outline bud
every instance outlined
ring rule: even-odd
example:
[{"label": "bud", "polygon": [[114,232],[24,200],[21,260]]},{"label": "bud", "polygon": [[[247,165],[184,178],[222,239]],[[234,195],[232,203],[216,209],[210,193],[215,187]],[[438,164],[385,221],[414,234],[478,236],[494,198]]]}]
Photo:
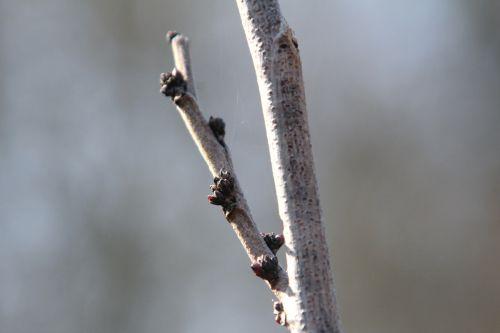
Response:
[{"label": "bud", "polygon": [[213,195],[209,195],[207,196],[209,203],[210,203],[214,205],[221,205],[223,204],[223,200],[222,199],[217,197]]},{"label": "bud", "polygon": [[282,326],[286,326],[287,325],[286,320],[286,316],[284,311],[283,304],[280,302],[274,302],[273,307],[273,312],[275,316],[275,322]]},{"label": "bud", "polygon": [[187,85],[183,77],[181,72],[177,71],[174,67],[174,70],[170,73],[160,73],[160,85],[161,87],[160,92],[168,97],[170,97],[173,99],[177,96],[182,96],[186,91]]},{"label": "bud", "polygon": [[234,180],[231,176],[230,173],[222,169],[221,169],[218,176],[214,177],[214,184],[210,185],[210,188],[213,193],[207,197],[211,204],[218,205],[222,206],[224,212],[227,216],[236,206],[236,199],[234,195]]},{"label": "bud", "polygon": [[277,252],[284,243],[285,241],[284,237],[282,234],[268,233],[261,233],[261,235],[269,248],[275,255]]},{"label": "bud", "polygon": [[278,265],[278,261],[277,257],[273,256],[273,257],[265,255],[258,258],[257,261],[252,264],[251,267],[256,276],[268,281],[272,285],[276,283],[278,279],[279,275]]},{"label": "bud", "polygon": [[210,116],[208,123],[208,124],[212,131],[215,136],[220,143],[223,144],[223,140],[225,135],[225,124],[223,120],[223,119]]}]

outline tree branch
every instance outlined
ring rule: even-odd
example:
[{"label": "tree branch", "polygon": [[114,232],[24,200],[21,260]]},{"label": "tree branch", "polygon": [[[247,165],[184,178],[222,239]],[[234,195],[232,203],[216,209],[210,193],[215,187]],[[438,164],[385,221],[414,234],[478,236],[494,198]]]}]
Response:
[{"label": "tree branch", "polygon": [[290,331],[295,332],[341,332],[339,317],[336,304],[332,273],[330,268],[329,255],[319,201],[318,189],[315,174],[308,125],[301,65],[297,41],[281,13],[278,0],[236,0],[255,68],[261,99],[280,214],[284,227],[289,288],[287,297],[282,300]]},{"label": "tree branch", "polygon": [[220,118],[212,118],[207,122],[201,112],[197,103],[194,85],[189,52],[188,39],[182,35],[175,32],[168,32],[167,39],[171,44],[175,65],[172,73],[162,73],[160,78],[161,92],[172,98],[187,128],[205,161],[214,179],[214,183],[211,187],[213,194],[207,197],[212,204],[221,205],[226,218],[231,225],[252,263],[251,267],[255,274],[267,281],[269,286],[280,301],[288,285],[288,278],[285,271],[278,265],[277,258],[263,236],[259,233],[235,174],[228,147],[223,140],[225,129],[224,124]]}]

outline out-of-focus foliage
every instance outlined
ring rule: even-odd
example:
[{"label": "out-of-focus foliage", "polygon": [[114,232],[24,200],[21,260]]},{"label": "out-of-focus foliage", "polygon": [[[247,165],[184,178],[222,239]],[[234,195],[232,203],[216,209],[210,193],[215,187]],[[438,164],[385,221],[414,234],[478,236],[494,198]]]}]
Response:
[{"label": "out-of-focus foliage", "polygon": [[[190,36],[198,94],[205,113],[224,117],[228,127],[227,139],[243,186],[262,232],[280,229],[255,76],[235,5],[232,1],[96,0],[1,1],[0,6],[0,333],[125,332],[284,332],[273,321],[271,294],[251,272],[247,258],[218,209],[206,204],[210,175],[172,105],[158,93],[158,74],[173,64],[163,34],[173,28]],[[412,1],[293,1],[282,1],[283,10],[298,38],[303,60],[310,122],[325,219],[330,237],[339,299],[346,332],[468,332],[487,333],[500,331],[500,206],[500,9],[497,1],[436,0]]]}]

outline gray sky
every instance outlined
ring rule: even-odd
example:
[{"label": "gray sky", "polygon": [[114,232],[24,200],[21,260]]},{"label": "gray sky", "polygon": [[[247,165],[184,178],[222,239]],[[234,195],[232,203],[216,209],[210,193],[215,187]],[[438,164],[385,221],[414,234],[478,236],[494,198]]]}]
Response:
[{"label": "gray sky", "polygon": [[[235,4],[231,1],[83,0],[0,1],[0,331],[8,333],[209,332],[284,332],[273,322],[271,293],[250,271],[247,258],[218,209],[206,204],[210,175],[175,110],[158,92],[158,73],[169,70],[173,63],[164,36],[167,30],[177,29],[190,37],[198,96],[205,114],[224,117],[227,125],[227,138],[241,183],[261,231],[281,231],[255,77]],[[500,330],[500,267],[497,260],[500,249],[500,63],[499,6],[495,0],[475,1],[306,1],[282,1],[283,10],[300,43],[313,147],[343,321],[346,332],[495,332]]]}]

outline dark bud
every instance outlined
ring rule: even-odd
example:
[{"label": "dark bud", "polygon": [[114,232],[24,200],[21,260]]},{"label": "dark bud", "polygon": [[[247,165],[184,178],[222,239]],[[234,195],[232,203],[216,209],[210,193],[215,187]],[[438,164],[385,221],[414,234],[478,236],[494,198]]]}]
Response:
[{"label": "dark bud", "polygon": [[221,205],[225,202],[222,199],[217,197],[213,195],[208,195],[208,198],[207,196],[209,203],[210,203],[214,205]]},{"label": "dark bud", "polygon": [[182,96],[186,91],[187,86],[185,81],[181,73],[175,69],[170,73],[160,73],[160,92],[166,96],[172,98],[172,100],[177,96]]},{"label": "dark bud", "polygon": [[217,198],[222,199],[225,197],[223,193],[220,191],[216,189],[217,190],[213,191],[213,195]]},{"label": "dark bud", "polygon": [[268,281],[272,286],[277,282],[279,275],[278,265],[278,261],[277,257],[273,256],[273,257],[265,255],[258,258],[257,261],[252,264],[251,267],[256,276]]},{"label": "dark bud", "polygon": [[280,302],[274,302],[273,306],[274,310],[274,311],[279,312],[280,312],[284,311],[283,304]]},{"label": "dark bud", "polygon": [[210,116],[209,121],[209,125],[215,135],[220,136],[224,136],[225,134],[225,124],[222,118],[214,117]]},{"label": "dark bud", "polygon": [[224,146],[225,126],[223,119],[214,117],[211,116],[209,119],[208,124],[219,143]]},{"label": "dark bud", "polygon": [[273,312],[275,316],[275,322],[282,326],[287,326],[285,313],[284,311],[283,304],[280,302],[274,302],[273,308]]},{"label": "dark bud", "polygon": [[220,169],[219,174],[220,178],[224,178],[229,179],[231,178],[231,176],[229,172],[229,171],[222,169]]},{"label": "dark bud", "polygon": [[224,178],[225,179],[221,179],[218,183],[218,187],[220,191],[226,195],[230,194],[234,189],[234,183],[228,179]]},{"label": "dark bud", "polygon": [[236,205],[236,199],[234,195],[234,178],[230,174],[230,173],[224,170],[220,170],[219,176],[214,177],[214,184],[210,185],[210,188],[213,194],[208,196],[208,199],[211,204],[218,205],[222,206],[223,210],[226,215],[230,213],[234,209]]},{"label": "dark bud", "polygon": [[268,233],[261,233],[261,235],[269,248],[275,255],[277,252],[284,243],[285,240],[283,235],[282,234]]}]

